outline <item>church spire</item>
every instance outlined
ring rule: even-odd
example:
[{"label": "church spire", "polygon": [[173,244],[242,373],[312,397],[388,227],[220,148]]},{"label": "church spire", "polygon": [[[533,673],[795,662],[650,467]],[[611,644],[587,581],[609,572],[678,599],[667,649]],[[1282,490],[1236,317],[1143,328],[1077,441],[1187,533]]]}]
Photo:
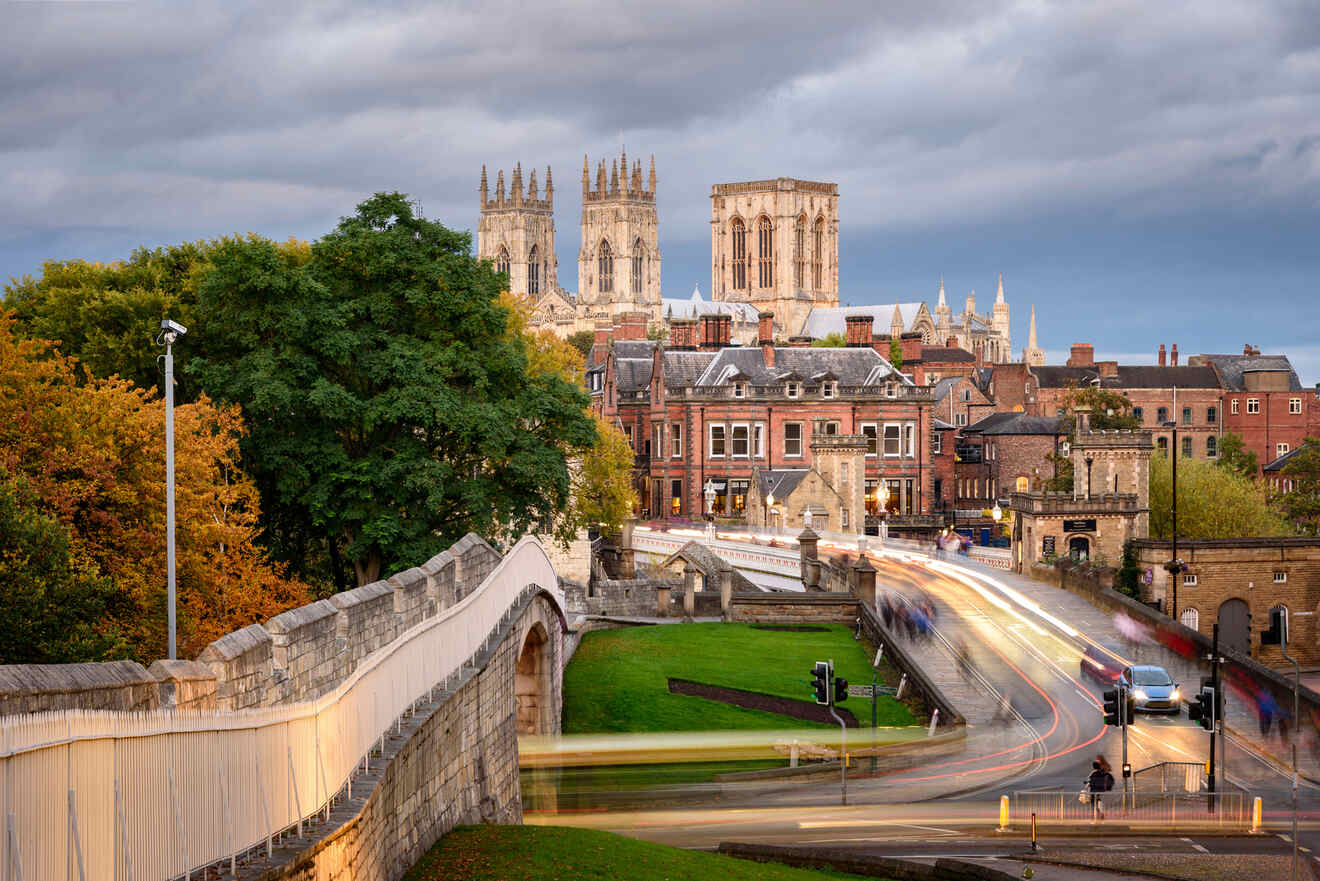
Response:
[{"label": "church spire", "polygon": [[539,193],[535,167],[530,173],[528,192],[528,200],[535,201],[539,200]]},{"label": "church spire", "polygon": [[618,165],[617,160],[613,160],[610,181],[610,190],[611,194],[617,194],[619,190]]},{"label": "church spire", "polygon": [[480,191],[481,208],[484,210],[487,206],[488,198],[488,190],[487,171],[484,163],[482,166],[479,191]]},{"label": "church spire", "polygon": [[893,314],[891,318],[890,335],[892,339],[899,339],[904,331],[904,324],[899,306],[895,303]]},{"label": "church spire", "polygon": [[505,201],[505,189],[504,178],[502,169],[500,169],[497,174],[496,195],[497,204],[503,205]]},{"label": "church spire", "polygon": [[656,173],[654,155],[652,154],[650,158],[649,185],[649,191],[654,196],[656,192]]},{"label": "church spire", "polygon": [[551,170],[550,166],[548,164],[546,175],[545,192],[546,202],[548,203],[548,207],[553,207],[553,186]]},{"label": "church spire", "polygon": [[590,181],[589,173],[588,158],[586,154],[584,154],[584,159],[581,183],[584,198],[589,193]]},{"label": "church spire", "polygon": [[995,305],[1005,305],[1003,278],[1003,274],[1001,271],[998,276],[998,284]]},{"label": "church spire", "polygon": [[628,167],[626,153],[626,148],[621,146],[621,153],[620,166],[622,170],[622,188],[625,193],[629,190],[630,186],[628,176]]},{"label": "church spire", "polygon": [[947,308],[944,281],[943,277],[941,274],[937,307],[938,308]]},{"label": "church spire", "polygon": [[1029,329],[1028,350],[1035,350],[1037,347],[1037,331],[1034,304],[1031,307],[1030,316]]},{"label": "church spire", "polygon": [[520,163],[516,163],[512,175],[512,201],[515,206],[521,206],[523,199],[523,195],[522,176]]}]

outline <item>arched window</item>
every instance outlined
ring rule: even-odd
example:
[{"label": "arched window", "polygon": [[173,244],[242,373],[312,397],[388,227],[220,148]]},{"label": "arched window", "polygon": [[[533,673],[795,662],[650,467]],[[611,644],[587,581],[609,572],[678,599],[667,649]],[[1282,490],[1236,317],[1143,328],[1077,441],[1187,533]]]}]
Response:
[{"label": "arched window", "polygon": [[1206,438],[1206,458],[1215,458],[1217,455],[1217,439],[1215,435],[1211,435]]},{"label": "arched window", "polygon": [[1015,491],[1021,493],[1029,492],[1029,478],[1025,476],[1020,476],[1016,478],[1015,485]]},{"label": "arched window", "polygon": [[799,215],[795,226],[794,249],[795,284],[798,289],[803,289],[805,285],[806,247],[806,236],[807,220],[805,215]]},{"label": "arched window", "polygon": [[506,247],[502,245],[498,248],[495,260],[495,267],[497,272],[508,275],[510,267],[510,261],[508,252]]},{"label": "arched window", "polygon": [[1186,608],[1180,614],[1180,622],[1185,626],[1192,630],[1199,630],[1199,611],[1194,608]]},{"label": "arched window", "polygon": [[602,240],[598,249],[598,288],[600,293],[611,293],[613,289],[613,275],[614,271],[612,250],[607,240]]},{"label": "arched window", "polygon": [[540,293],[540,282],[541,276],[539,260],[539,251],[538,247],[534,245],[529,253],[528,278],[528,293],[535,295]]},{"label": "arched window", "polygon": [[731,225],[732,247],[733,258],[732,263],[732,285],[735,290],[747,290],[747,254],[746,231],[744,223],[740,218],[734,218]]},{"label": "arched window", "polygon": [[823,287],[823,265],[825,220],[823,216],[819,216],[816,220],[813,238],[813,289],[820,291]]},{"label": "arched window", "polygon": [[645,252],[640,237],[635,242],[633,247],[631,265],[631,284],[633,294],[640,294],[642,291],[643,269]]},{"label": "arched window", "polygon": [[759,287],[764,288],[773,287],[773,225],[768,217],[763,215],[758,221],[758,265],[759,271],[758,275]]}]

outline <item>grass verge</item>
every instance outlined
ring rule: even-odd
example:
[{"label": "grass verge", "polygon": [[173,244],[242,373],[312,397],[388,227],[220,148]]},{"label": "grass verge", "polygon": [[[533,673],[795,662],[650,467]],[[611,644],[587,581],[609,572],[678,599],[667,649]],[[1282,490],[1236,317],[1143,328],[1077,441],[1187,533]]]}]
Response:
[{"label": "grass verge", "polygon": [[[834,659],[836,674],[855,684],[870,684],[872,672],[867,651],[846,626],[834,625],[823,631],[800,633],[757,629],[743,623],[701,623],[643,627],[587,633],[564,674],[563,733],[692,731],[826,727],[767,712],[738,708],[716,701],[668,692],[669,676],[784,697],[810,704],[810,671],[815,660]],[[891,698],[881,697],[878,707],[878,726],[906,726],[916,724],[909,708]],[[845,704],[865,727],[870,725],[870,699],[850,698]]]},{"label": "grass verge", "polygon": [[705,881],[717,878],[729,881],[821,881],[825,879],[855,879],[860,876],[824,871],[805,870],[769,863],[757,863],[705,852],[689,851],[593,830],[562,827],[502,826],[469,826],[456,828],[442,838],[405,876],[405,881],[439,881],[453,878],[468,881],[579,881],[656,881]]}]

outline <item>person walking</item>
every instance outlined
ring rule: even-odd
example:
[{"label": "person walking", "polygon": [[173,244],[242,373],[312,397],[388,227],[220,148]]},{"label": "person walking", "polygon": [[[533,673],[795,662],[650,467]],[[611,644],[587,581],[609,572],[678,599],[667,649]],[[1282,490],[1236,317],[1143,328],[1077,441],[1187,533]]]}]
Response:
[{"label": "person walking", "polygon": [[1105,817],[1103,794],[1113,788],[1114,779],[1111,773],[1103,769],[1100,759],[1092,762],[1092,771],[1085,782],[1090,794],[1093,811],[1093,818],[1103,821]]},{"label": "person walking", "polygon": [[1262,688],[1257,693],[1257,705],[1261,738],[1267,737],[1272,727],[1274,714],[1277,707],[1272,695],[1268,690]]}]

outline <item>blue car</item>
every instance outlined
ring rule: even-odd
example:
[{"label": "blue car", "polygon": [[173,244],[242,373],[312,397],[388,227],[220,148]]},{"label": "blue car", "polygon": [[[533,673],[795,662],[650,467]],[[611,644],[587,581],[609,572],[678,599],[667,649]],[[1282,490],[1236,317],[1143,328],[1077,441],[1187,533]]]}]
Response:
[{"label": "blue car", "polygon": [[1118,680],[1130,689],[1137,711],[1161,713],[1181,714],[1182,697],[1178,683],[1173,682],[1167,671],[1163,667],[1152,665],[1136,665],[1124,669]]}]

